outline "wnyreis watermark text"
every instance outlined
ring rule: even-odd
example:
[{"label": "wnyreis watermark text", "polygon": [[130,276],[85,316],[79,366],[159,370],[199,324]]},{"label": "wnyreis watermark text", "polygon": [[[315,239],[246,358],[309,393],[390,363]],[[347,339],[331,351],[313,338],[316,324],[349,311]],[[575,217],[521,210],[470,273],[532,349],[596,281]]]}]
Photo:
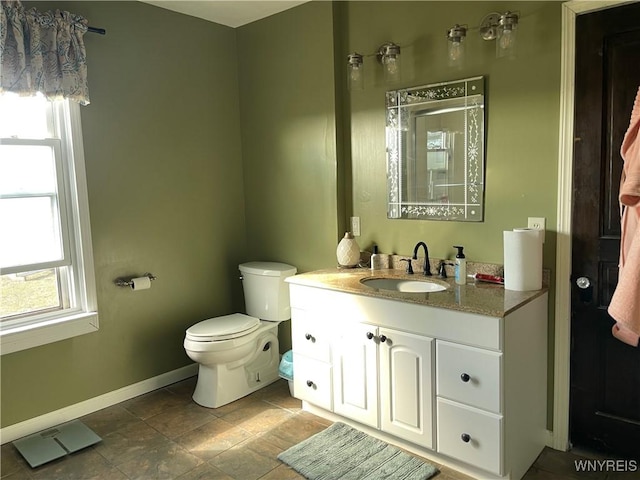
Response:
[{"label": "wnyreis watermark text", "polygon": [[574,460],[576,472],[638,472],[639,470],[638,460],[608,459],[581,459],[579,460]]}]

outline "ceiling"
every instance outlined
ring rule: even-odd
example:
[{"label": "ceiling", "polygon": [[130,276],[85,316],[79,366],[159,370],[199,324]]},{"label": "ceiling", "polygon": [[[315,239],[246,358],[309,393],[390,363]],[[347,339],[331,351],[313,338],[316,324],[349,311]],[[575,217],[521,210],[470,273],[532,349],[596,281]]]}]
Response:
[{"label": "ceiling", "polygon": [[281,0],[277,1],[267,0],[236,0],[232,1],[226,0],[140,0],[146,3],[177,12],[235,28],[272,15],[304,3],[309,0]]}]

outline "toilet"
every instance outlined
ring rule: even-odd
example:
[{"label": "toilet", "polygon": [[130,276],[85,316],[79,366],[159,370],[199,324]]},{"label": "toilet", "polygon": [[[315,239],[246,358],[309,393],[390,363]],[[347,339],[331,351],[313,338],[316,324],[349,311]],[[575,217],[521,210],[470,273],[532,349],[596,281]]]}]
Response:
[{"label": "toilet", "polygon": [[187,329],[184,344],[187,355],[199,365],[197,384],[193,396],[195,402],[205,407],[216,408],[234,401],[278,380],[279,355],[278,326],[280,322],[291,318],[288,286],[284,279],[296,274],[296,268],[288,264],[272,262],[247,262],[239,265],[243,287],[247,314],[237,313],[211,318],[200,322]]}]

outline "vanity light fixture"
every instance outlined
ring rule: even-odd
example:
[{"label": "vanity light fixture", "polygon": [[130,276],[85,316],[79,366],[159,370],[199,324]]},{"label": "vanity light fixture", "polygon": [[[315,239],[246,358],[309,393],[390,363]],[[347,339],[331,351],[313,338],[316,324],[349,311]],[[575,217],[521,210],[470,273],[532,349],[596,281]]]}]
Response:
[{"label": "vanity light fixture", "polygon": [[495,12],[487,14],[483,19],[480,26],[480,36],[485,40],[497,40],[496,45],[496,56],[513,58],[515,55],[516,35],[519,19],[519,13],[508,11],[502,14]]},{"label": "vanity light fixture", "polygon": [[497,50],[497,56],[500,57],[506,56],[507,57],[515,57],[516,35],[519,17],[517,13],[507,12],[501,16],[498,29]]},{"label": "vanity light fixture", "polygon": [[375,53],[371,54],[363,55],[356,52],[347,55],[347,82],[349,90],[360,90],[364,88],[364,56],[371,57],[376,56],[377,60],[383,67],[385,83],[397,83],[400,79],[400,46],[391,42],[387,42],[380,46]]},{"label": "vanity light fixture", "polygon": [[362,90],[364,87],[364,77],[363,56],[355,52],[348,55],[347,76],[348,86],[349,90]]},{"label": "vanity light fixture", "polygon": [[400,46],[391,42],[387,42],[379,47],[377,55],[378,61],[383,65],[385,82],[388,83],[394,83],[400,81]]},{"label": "vanity light fixture", "polygon": [[454,66],[461,67],[464,62],[465,52],[465,42],[467,30],[467,26],[456,24],[447,31],[448,47],[448,54],[449,66]]}]

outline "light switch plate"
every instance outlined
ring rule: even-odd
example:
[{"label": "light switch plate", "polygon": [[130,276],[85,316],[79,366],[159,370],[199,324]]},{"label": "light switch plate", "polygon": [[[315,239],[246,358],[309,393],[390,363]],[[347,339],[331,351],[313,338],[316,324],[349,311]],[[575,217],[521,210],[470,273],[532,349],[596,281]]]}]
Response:
[{"label": "light switch plate", "polygon": [[360,217],[351,217],[351,231],[353,235],[357,237],[361,235],[360,224]]}]

